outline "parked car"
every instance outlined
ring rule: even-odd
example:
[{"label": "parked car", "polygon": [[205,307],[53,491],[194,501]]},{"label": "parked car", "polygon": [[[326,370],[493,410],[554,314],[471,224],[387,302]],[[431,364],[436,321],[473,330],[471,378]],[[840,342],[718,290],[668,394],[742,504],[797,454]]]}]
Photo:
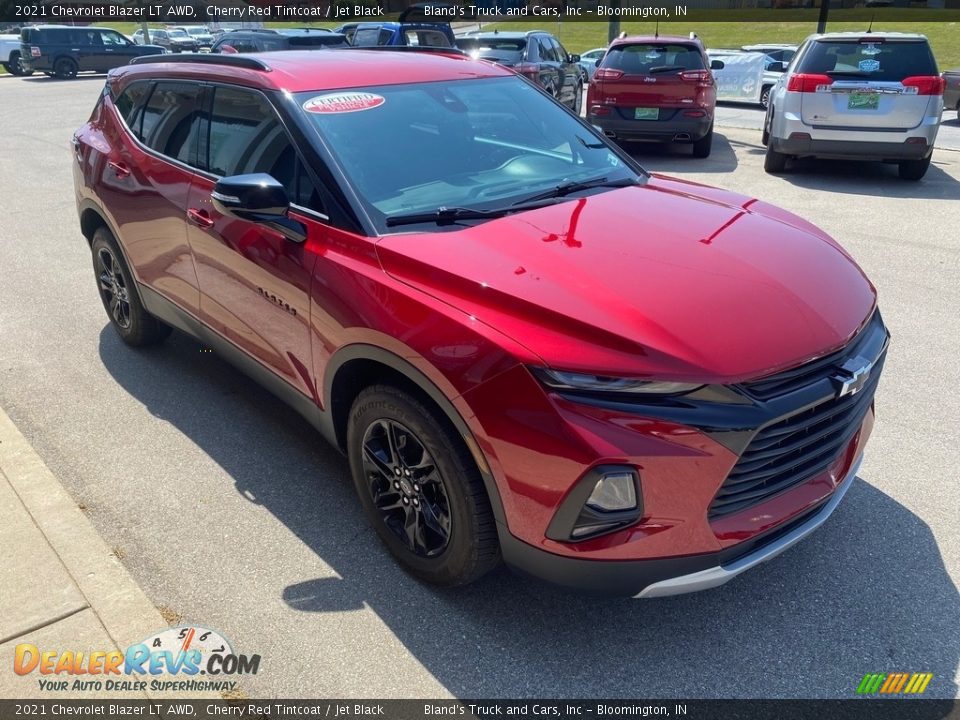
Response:
[{"label": "parked car", "polygon": [[[169,28],[156,29],[150,30],[149,34],[151,43],[162,47],[170,53],[193,52],[198,52],[200,48],[198,41],[190,35],[181,27],[167,27]],[[135,36],[133,41],[137,42]]]},{"label": "parked car", "polygon": [[745,45],[740,48],[744,51],[751,52],[760,52],[769,56],[775,61],[782,62],[785,68],[790,62],[795,55],[798,49],[798,45],[786,44],[774,44],[761,44]]},{"label": "parked car", "polygon": [[735,50],[707,50],[707,56],[711,61],[716,60],[723,62],[724,68],[712,71],[717,88],[717,101],[757,104],[766,109],[768,105],[770,92],[783,72],[783,63],[775,60],[769,55],[759,52],[750,52]]},{"label": "parked car", "polygon": [[97,27],[45,26],[24,27],[21,32],[21,63],[25,75],[37,70],[62,79],[76,78],[77,73],[87,71],[102,72],[126,64],[133,58],[164,53],[164,48],[154,45],[137,45],[115,30]]},{"label": "parked car", "polygon": [[182,29],[186,31],[188,35],[195,40],[200,51],[211,49],[214,41],[214,37],[206,26],[197,25],[191,26],[182,26]]},{"label": "parked car", "polygon": [[324,49],[348,46],[345,36],[323,29],[283,29],[235,30],[224,33],[215,41],[211,53],[242,53],[265,52],[300,49]]},{"label": "parked car", "polygon": [[357,24],[350,41],[351,45],[357,47],[388,46],[412,46],[450,48],[455,46],[455,37],[449,23],[413,22],[363,22]]},{"label": "parked car", "polygon": [[598,61],[606,51],[606,48],[595,48],[580,54],[580,58],[579,62],[585,73],[588,81],[591,79],[596,69]]},{"label": "parked car", "polygon": [[21,41],[19,35],[9,34],[0,35],[0,62],[5,70],[12,75],[22,76],[28,74],[33,74],[25,71],[21,61]]},{"label": "parked car", "polygon": [[[648,174],[591,126],[508,69],[461,55],[399,52],[387,62],[372,62],[369,49],[253,55],[166,56],[113,71],[89,121],[76,131],[72,163],[81,232],[90,246],[96,286],[113,330],[129,346],[150,346],[180,328],[273,389],[346,454],[363,510],[387,548],[410,573],[436,584],[453,585],[475,580],[500,561],[554,582],[595,592],[652,597],[713,587],[785,550],[825,521],[852,484],[874,422],[874,397],[889,341],[872,285],[848,254],[824,232],[789,212],[733,192]],[[104,340],[101,352],[120,353],[119,346]]]},{"label": "parked car", "polygon": [[876,160],[898,164],[899,174],[903,179],[918,180],[924,176],[930,163],[943,109],[944,80],[938,74],[935,60],[926,37],[918,34],[884,32],[848,33],[811,35],[801,47],[789,70],[783,74],[772,92],[761,141],[767,146],[765,169],[772,173],[783,172],[789,158],[804,156],[861,160]]},{"label": "parked car", "polygon": [[723,61],[708,59],[701,43],[697,38],[658,35],[625,37],[613,41],[601,61],[589,85],[587,100],[589,121],[602,129],[605,135],[620,142],[645,141],[692,144],[694,157],[703,158],[709,156],[712,145],[714,116],[717,92],[711,69],[722,69]]},{"label": "parked car", "polygon": [[534,82],[577,114],[581,111],[583,95],[583,77],[579,66],[580,56],[569,54],[556,38],[549,33],[541,31],[509,31],[481,32],[475,31],[457,38],[457,47],[474,57],[495,62],[511,69]]},{"label": "parked car", "polygon": [[941,76],[944,82],[944,92],[943,96],[945,109],[955,110],[957,112],[958,120],[960,120],[960,68],[955,69],[943,72]]}]

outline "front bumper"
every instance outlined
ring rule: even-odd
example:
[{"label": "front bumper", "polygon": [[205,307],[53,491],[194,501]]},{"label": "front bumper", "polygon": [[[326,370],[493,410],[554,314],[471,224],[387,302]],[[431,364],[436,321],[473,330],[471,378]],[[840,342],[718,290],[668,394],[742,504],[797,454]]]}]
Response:
[{"label": "front bumper", "polygon": [[[501,538],[504,559],[511,567],[525,574],[565,587],[598,595],[629,596],[640,598],[662,597],[699,591],[720,586],[742,573],[779,555],[821,526],[835,510],[853,483],[863,458],[859,454],[831,496],[817,507],[790,521],[740,545],[735,545],[720,552],[681,557],[634,561],[594,561],[561,556],[538,549],[511,536]],[[745,553],[742,545],[748,546]]]}]

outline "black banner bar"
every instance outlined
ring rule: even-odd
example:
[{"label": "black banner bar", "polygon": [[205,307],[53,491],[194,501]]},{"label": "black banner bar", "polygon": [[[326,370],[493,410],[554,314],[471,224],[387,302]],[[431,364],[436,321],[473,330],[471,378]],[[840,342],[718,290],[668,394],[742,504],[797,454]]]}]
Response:
[{"label": "black banner bar", "polygon": [[376,718],[391,720],[413,720],[515,718],[527,720],[601,720],[659,718],[691,720],[937,720],[960,717],[960,709],[952,700],[904,699],[891,698],[883,700],[860,699],[846,700],[681,700],[677,699],[593,700],[245,700],[222,701],[187,699],[175,701],[101,700],[0,700],[0,719],[79,718],[145,718],[149,720],[206,720],[241,717],[246,720],[275,720],[299,718],[327,718],[331,720],[362,720]]},{"label": "black banner bar", "polygon": [[[397,19],[401,11],[412,3],[408,0],[182,0],[0,0],[0,21],[6,24],[138,22],[167,23],[235,23],[384,21]],[[818,22],[820,0],[434,0],[416,19],[422,21],[453,22],[510,22],[514,21],[567,22],[652,21],[665,22]],[[831,22],[857,22],[877,24],[887,22],[957,22],[960,18],[960,0],[829,0]]]}]

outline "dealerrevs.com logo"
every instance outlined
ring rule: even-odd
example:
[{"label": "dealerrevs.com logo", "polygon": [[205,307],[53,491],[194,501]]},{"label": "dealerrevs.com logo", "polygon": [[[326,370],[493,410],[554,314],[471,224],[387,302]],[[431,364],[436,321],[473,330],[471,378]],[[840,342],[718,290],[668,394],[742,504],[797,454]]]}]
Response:
[{"label": "dealerrevs.com logo", "polygon": [[175,691],[179,690],[197,692],[234,690],[238,682],[227,677],[258,673],[261,659],[260,654],[248,655],[235,653],[230,642],[216,631],[197,626],[183,626],[163,630],[123,650],[61,650],[41,648],[29,643],[18,644],[14,650],[14,672],[22,677],[37,673],[39,688],[45,691]]}]

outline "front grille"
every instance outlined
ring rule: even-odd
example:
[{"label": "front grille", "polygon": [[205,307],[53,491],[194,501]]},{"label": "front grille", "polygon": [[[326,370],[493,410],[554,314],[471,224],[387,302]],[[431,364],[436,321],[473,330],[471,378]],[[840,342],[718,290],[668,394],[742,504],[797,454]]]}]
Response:
[{"label": "front grille", "polygon": [[742,388],[752,397],[762,400],[767,400],[800,389],[820,380],[829,377],[847,357],[856,357],[863,346],[868,345],[878,332],[883,332],[883,324],[879,312],[875,312],[865,328],[846,346],[838,351],[791,369],[750,382],[742,384]]},{"label": "front grille", "polygon": [[[761,428],[752,439],[713,500],[707,515],[712,519],[740,511],[762,502],[823,472],[838,459],[861,425],[871,405],[879,380],[885,358],[886,330],[877,317],[864,332],[843,350],[830,356],[831,363],[825,365],[822,358],[798,369],[779,374],[776,381],[779,393],[772,392],[773,385],[763,388],[767,398],[778,397],[829,378],[846,359],[868,351],[870,356],[877,357],[865,386],[858,393],[826,399],[798,412],[788,415]],[[750,385],[750,395],[757,392],[755,383]]]}]

